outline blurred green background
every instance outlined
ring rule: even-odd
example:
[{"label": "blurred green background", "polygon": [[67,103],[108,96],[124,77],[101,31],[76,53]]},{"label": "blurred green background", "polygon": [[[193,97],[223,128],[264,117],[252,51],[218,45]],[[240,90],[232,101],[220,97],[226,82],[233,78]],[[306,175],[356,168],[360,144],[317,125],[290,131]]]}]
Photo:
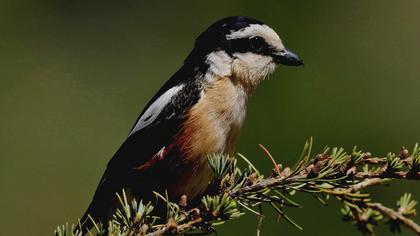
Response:
[{"label": "blurred green background", "polygon": [[[271,165],[256,145],[265,144],[280,162],[290,165],[294,162],[306,139],[313,135],[316,151],[327,145],[339,145],[349,149],[355,145],[379,155],[398,150],[403,145],[411,146],[420,140],[420,26],[420,1],[292,1],[147,1],[134,0],[126,1],[24,1],[0,0],[0,141],[1,152],[0,167],[0,235],[51,235],[56,225],[77,220],[86,208],[107,162],[125,138],[141,109],[162,84],[175,72],[191,49],[194,38],[210,24],[223,17],[233,15],[248,15],[264,21],[275,29],[289,48],[301,55],[306,65],[302,68],[280,67],[274,75],[260,86],[250,104],[247,118],[238,149],[267,172]],[[337,202],[331,199],[329,207],[322,206],[311,197],[302,196],[298,199],[305,205],[303,209],[291,209],[288,213],[305,228],[302,233],[283,221],[277,224],[271,219],[264,221],[263,235],[348,235],[359,235],[353,226],[341,221]],[[419,184],[396,182],[389,187],[378,187],[373,190],[376,199],[393,206],[397,198],[407,190],[420,200]],[[219,235],[255,235],[256,218],[249,213],[244,219],[230,222],[219,228]],[[390,235],[384,226],[379,228],[378,235]],[[405,229],[403,235],[413,235]]]}]

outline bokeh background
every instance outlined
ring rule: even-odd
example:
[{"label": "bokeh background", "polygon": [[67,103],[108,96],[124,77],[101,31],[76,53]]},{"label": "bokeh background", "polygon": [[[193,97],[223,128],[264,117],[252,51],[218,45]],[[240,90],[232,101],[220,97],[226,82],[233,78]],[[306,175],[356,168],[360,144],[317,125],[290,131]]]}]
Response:
[{"label": "bokeh background", "polygon": [[[286,45],[305,59],[305,68],[280,67],[274,75],[260,86],[250,104],[247,118],[238,149],[267,172],[271,165],[256,145],[265,144],[280,162],[290,165],[294,162],[306,139],[313,135],[315,142],[315,150],[337,145],[350,149],[355,145],[379,155],[398,150],[404,145],[411,146],[420,140],[420,26],[420,1],[374,1],[370,0],[348,1],[221,1],[143,1],[139,0],[121,1],[24,1],[0,0],[0,221],[1,235],[51,235],[56,225],[77,220],[86,208],[107,162],[125,138],[141,109],[162,84],[175,72],[191,49],[194,38],[210,24],[223,17],[233,15],[249,15],[266,22],[279,33]],[[353,226],[341,222],[338,203],[332,199],[326,208],[311,197],[298,196],[305,208],[289,210],[290,215],[306,229],[300,232],[285,222],[275,223],[272,217],[264,222],[263,235],[359,235]],[[389,187],[378,187],[373,190],[376,199],[392,206],[401,194],[409,190],[420,200],[419,184],[395,182]],[[244,219],[230,222],[219,228],[219,235],[255,235],[256,218],[249,213]],[[379,228],[378,235],[390,235],[385,226]],[[405,229],[402,235],[413,235]]]}]

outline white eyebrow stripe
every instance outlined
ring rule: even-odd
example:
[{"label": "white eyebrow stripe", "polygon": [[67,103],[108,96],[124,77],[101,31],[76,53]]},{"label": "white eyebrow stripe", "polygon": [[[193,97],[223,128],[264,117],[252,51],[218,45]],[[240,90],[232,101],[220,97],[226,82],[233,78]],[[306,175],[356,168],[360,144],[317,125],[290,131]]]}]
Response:
[{"label": "white eyebrow stripe", "polygon": [[237,31],[232,32],[226,36],[227,39],[231,39],[246,38],[253,36],[269,36],[273,38],[278,40],[280,39],[276,32],[268,26],[264,24],[265,25],[255,24],[250,24],[250,25],[244,28]]},{"label": "white eyebrow stripe", "polygon": [[281,49],[285,48],[284,47],[279,36],[278,35],[273,29],[266,25],[256,24],[250,24],[249,26],[237,31],[231,32],[230,34],[226,35],[226,39],[230,40],[232,39],[249,38],[253,36],[259,36],[265,39],[266,42],[272,46]]},{"label": "white eyebrow stripe", "polygon": [[183,84],[171,88],[164,93],[151,104],[140,118],[130,133],[129,136],[138,131],[151,124],[159,115],[167,104],[169,104],[173,98],[177,95],[179,91],[181,91],[184,86]]}]

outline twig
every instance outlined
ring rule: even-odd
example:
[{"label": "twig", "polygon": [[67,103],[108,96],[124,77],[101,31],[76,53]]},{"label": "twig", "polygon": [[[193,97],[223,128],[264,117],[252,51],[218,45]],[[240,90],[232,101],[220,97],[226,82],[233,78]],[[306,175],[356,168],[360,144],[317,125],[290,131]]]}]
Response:
[{"label": "twig", "polygon": [[381,184],[389,180],[385,179],[377,178],[373,178],[371,179],[367,179],[360,182],[354,185],[350,186],[351,187],[347,190],[350,192],[357,192],[364,188],[372,186]]},{"label": "twig", "polygon": [[266,155],[271,161],[274,167],[273,167],[276,173],[276,174],[280,175],[280,169],[277,163],[271,154],[266,147],[261,144],[259,144],[259,146],[263,151]]},{"label": "twig", "polygon": [[415,232],[419,235],[420,235],[420,226],[417,224],[412,220],[408,218],[407,218],[400,213],[390,208],[384,206],[380,203],[367,203],[367,206],[379,211],[385,215],[389,218],[394,220],[398,220],[406,226]]},{"label": "twig", "polygon": [[155,236],[172,235],[182,234],[191,230],[195,227],[194,226],[202,222],[202,218],[198,218],[193,220],[192,220],[180,225],[176,225],[168,224],[166,225],[162,228],[155,231],[151,233],[146,234],[146,236]]},{"label": "twig", "polygon": [[[407,172],[397,172],[391,175],[386,174],[382,172],[379,173],[375,172],[371,172],[367,173],[365,172],[361,172],[356,174],[354,178],[357,180],[361,180],[365,181],[357,184],[352,187],[353,192],[369,186],[376,185],[380,184],[385,181],[384,179],[390,178],[399,179],[416,180],[420,180],[420,173],[418,172],[414,175]],[[256,192],[271,187],[289,184],[299,179],[304,179],[307,177],[304,175],[297,175],[290,178],[279,176],[281,177],[271,177],[267,178],[262,181],[250,186],[246,186],[242,188],[234,190],[229,194],[233,198],[246,193],[251,192]]]},{"label": "twig", "polygon": [[406,171],[401,171],[392,173],[388,173],[385,171],[380,171],[376,172],[360,172],[356,174],[355,178],[359,179],[374,178],[388,178],[399,179],[416,180],[420,180],[420,172],[410,173],[412,172]]}]

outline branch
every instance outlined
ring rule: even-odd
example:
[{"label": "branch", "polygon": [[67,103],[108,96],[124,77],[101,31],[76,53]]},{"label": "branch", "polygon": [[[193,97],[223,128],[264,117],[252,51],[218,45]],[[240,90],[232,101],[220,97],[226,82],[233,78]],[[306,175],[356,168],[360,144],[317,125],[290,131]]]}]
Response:
[{"label": "branch", "polygon": [[180,225],[173,224],[168,224],[164,227],[153,232],[146,234],[146,236],[154,236],[173,235],[181,235],[186,232],[191,231],[195,226],[196,225],[202,222],[202,218],[200,218],[192,220]]},{"label": "branch", "polygon": [[[158,193],[154,194],[166,205],[168,214],[164,217],[152,214],[154,208],[150,203],[144,204],[133,199],[128,199],[123,189],[122,196],[117,195],[121,206],[114,215],[106,230],[94,222],[95,227],[98,235],[107,235],[119,236],[123,235],[136,236],[182,235],[191,232],[199,233],[205,235],[215,231],[215,227],[227,221],[238,218],[246,212],[256,215],[258,220],[257,235],[261,234],[261,222],[264,217],[262,205],[266,204],[287,221],[298,229],[304,229],[286,214],[288,208],[302,206],[292,199],[296,193],[312,195],[323,204],[331,198],[335,198],[343,204],[341,211],[343,215],[343,220],[354,224],[361,233],[374,235],[374,227],[385,220],[389,224],[391,232],[399,232],[402,225],[420,235],[419,225],[411,219],[416,213],[415,207],[417,202],[411,199],[411,194],[404,194],[397,203],[398,211],[371,200],[371,195],[362,191],[370,187],[383,184],[395,179],[408,180],[420,180],[420,149],[417,144],[411,153],[403,147],[398,154],[388,153],[386,157],[372,157],[372,153],[359,151],[355,147],[351,153],[347,153],[341,148],[326,148],[316,155],[312,155],[312,139],[306,143],[295,167],[282,167],[264,146],[260,145],[264,153],[273,165],[273,170],[268,176],[264,176],[247,158],[240,154],[237,159],[231,157],[218,155],[208,156],[209,164],[214,173],[214,179],[210,185],[209,192],[202,197],[200,204],[188,205],[187,196],[182,196],[178,204]],[[78,232],[71,234],[68,226],[61,226],[55,232],[55,236],[65,236],[69,235],[82,236]],[[237,165],[238,160],[244,162],[247,167],[241,169]],[[166,224],[156,224],[158,218]]]},{"label": "branch", "polygon": [[368,203],[367,205],[372,208],[379,211],[385,215],[389,218],[393,220],[397,220],[401,222],[406,226],[415,232],[419,235],[420,235],[420,226],[417,224],[412,220],[404,216],[401,213],[397,212],[390,208],[384,206],[380,203]]},{"label": "branch", "polygon": [[366,179],[361,182],[358,183],[350,187],[348,191],[351,192],[357,192],[365,188],[372,186],[379,185],[389,180],[385,179],[377,178],[373,178],[371,179]]}]

